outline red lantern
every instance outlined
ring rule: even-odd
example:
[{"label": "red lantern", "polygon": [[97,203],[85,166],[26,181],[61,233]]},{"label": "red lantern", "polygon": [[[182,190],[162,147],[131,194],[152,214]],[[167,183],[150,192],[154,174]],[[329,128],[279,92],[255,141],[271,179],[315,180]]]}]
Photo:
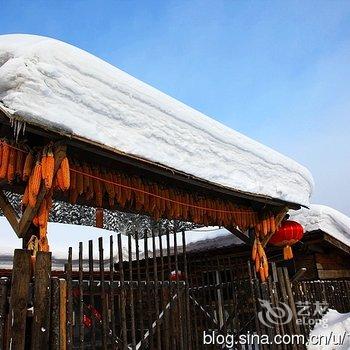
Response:
[{"label": "red lantern", "polygon": [[181,271],[179,269],[177,273],[175,272],[177,271],[171,271],[170,276],[170,280],[173,281],[180,281],[184,280],[184,277]]},{"label": "red lantern", "polygon": [[283,222],[279,228],[270,239],[269,243],[276,246],[283,247],[283,253],[285,261],[293,258],[293,254],[291,246],[297,242],[303,237],[304,231],[302,226],[298,222],[287,220]]}]

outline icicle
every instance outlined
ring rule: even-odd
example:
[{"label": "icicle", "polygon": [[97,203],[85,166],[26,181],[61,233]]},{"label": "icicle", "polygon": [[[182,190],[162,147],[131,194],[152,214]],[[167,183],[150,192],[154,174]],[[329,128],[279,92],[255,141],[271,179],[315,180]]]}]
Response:
[{"label": "icicle", "polygon": [[17,120],[14,120],[13,123],[12,128],[13,126],[13,137],[16,138],[16,134],[18,123],[17,125]]},{"label": "icicle", "polygon": [[15,118],[14,117],[10,117],[10,124],[13,129],[13,135],[17,143],[21,132],[22,130],[22,135],[25,135],[26,126],[26,122]]},{"label": "icicle", "polygon": [[17,125],[15,139],[17,143],[18,141],[19,136],[22,126],[23,126],[23,122],[18,120],[17,121]]}]

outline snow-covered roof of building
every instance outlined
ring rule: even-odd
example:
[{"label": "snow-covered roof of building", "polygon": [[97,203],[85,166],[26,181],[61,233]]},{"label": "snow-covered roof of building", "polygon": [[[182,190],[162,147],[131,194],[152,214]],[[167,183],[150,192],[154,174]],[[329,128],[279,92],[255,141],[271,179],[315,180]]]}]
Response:
[{"label": "snow-covered roof of building", "polygon": [[344,214],[330,207],[323,205],[319,205],[311,204],[309,209],[303,208],[297,211],[290,211],[291,219],[296,221],[300,223],[304,228],[305,232],[310,232],[318,230],[321,230],[326,233],[342,242],[348,246],[350,246],[350,218]]},{"label": "snow-covered roof of building", "polygon": [[314,180],[308,170],[294,161],[267,147],[227,127],[186,105],[176,100],[94,56],[82,50],[62,42],[50,38],[28,35],[2,35],[0,39],[0,108],[9,116],[13,115],[29,123],[100,146],[118,153],[125,154],[173,169],[211,183],[238,191],[282,200],[308,206]]},{"label": "snow-covered roof of building", "polygon": [[[79,242],[83,242],[83,258],[88,260],[88,241],[93,239],[94,249],[94,259],[98,261],[98,238],[102,237],[105,251],[109,253],[109,239],[112,234],[114,237],[114,244],[116,248],[117,243],[116,232],[111,231],[88,226],[55,223],[49,222],[48,227],[51,254],[54,269],[62,270],[67,259],[68,255],[68,248],[72,246],[73,260],[76,261],[78,257]],[[234,244],[240,244],[244,243],[225,229],[217,227],[208,227],[185,232],[186,240],[186,248],[188,252],[191,252],[205,249],[218,248]],[[5,217],[0,216],[0,230],[1,234],[0,257],[0,268],[12,268],[12,261],[14,249],[21,248],[22,242],[18,239],[9,223]],[[123,251],[123,259],[128,260],[128,236],[121,235]],[[182,233],[177,233],[176,237],[177,241],[178,252],[182,253]],[[148,248],[149,256],[153,257],[153,245],[152,238],[148,238]],[[135,258],[136,244],[133,238],[131,239],[132,257]],[[141,260],[144,255],[144,248],[143,241],[140,241],[139,248]],[[162,236],[162,247],[166,255],[166,236]],[[174,235],[170,235],[170,244],[171,252],[173,252],[174,242]],[[159,256],[159,238],[156,236],[156,255]],[[115,259],[118,259],[116,254]],[[105,256],[105,259],[110,257]]]}]

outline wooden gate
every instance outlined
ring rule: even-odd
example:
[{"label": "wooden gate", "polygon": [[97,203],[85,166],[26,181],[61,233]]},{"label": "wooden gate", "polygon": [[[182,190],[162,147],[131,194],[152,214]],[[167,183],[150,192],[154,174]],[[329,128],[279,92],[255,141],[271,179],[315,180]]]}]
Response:
[{"label": "wooden gate", "polygon": [[[114,242],[114,237],[110,236],[108,251],[106,255],[102,238],[99,239],[98,250],[98,265],[94,256],[94,249],[93,242],[89,241],[87,257],[84,253],[82,244],[79,245],[79,252],[77,262],[72,258],[73,252],[70,248],[66,266],[67,296],[67,320],[66,345],[68,349],[82,348],[107,349],[191,349],[191,342],[189,304],[189,293],[187,279],[187,267],[185,249],[182,255],[180,263],[177,246],[178,236],[167,233],[163,236],[156,236],[153,231],[151,238],[139,240],[136,233],[135,238],[135,247],[132,247],[132,238],[128,235],[128,243],[123,245],[122,236],[117,234],[117,242]],[[185,247],[185,237],[184,233],[180,236]],[[169,244],[172,237],[173,243]]]}]

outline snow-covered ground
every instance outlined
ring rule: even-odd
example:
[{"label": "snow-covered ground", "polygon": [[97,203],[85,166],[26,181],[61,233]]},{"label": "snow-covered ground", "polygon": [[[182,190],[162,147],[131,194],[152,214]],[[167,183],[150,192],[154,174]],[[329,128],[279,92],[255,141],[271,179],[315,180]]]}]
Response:
[{"label": "snow-covered ground", "polygon": [[294,161],[267,147],[227,127],[186,105],[170,97],[83,50],[53,39],[29,35],[2,35],[0,39],[0,107],[10,115],[15,115],[30,123],[37,124],[66,135],[71,135],[91,141],[109,149],[131,155],[169,167],[222,186],[249,193],[267,196],[308,206],[314,180],[308,170]]},{"label": "snow-covered ground", "polygon": [[[310,343],[307,347],[308,350],[350,350],[350,313],[342,314],[338,313],[336,310],[331,309],[323,316],[322,321],[316,326],[310,334]],[[327,326],[321,326],[324,321]]]},{"label": "snow-covered ground", "polygon": [[327,233],[342,242],[350,246],[350,218],[342,213],[328,206],[312,204],[309,209],[303,208],[297,211],[290,211],[291,219],[296,221],[300,223],[304,228],[305,232],[309,232],[317,230],[321,230]]},{"label": "snow-covered ground", "polygon": [[[79,242],[83,242],[83,258],[88,259],[88,241],[93,239],[94,249],[94,259],[98,260],[98,238],[102,236],[105,255],[104,258],[109,258],[109,240],[111,235],[113,235],[115,251],[115,260],[117,260],[117,237],[116,232],[111,231],[88,226],[74,225],[55,223],[50,222],[48,226],[50,248],[52,252],[53,267],[56,269],[62,269],[68,256],[68,248],[72,246],[73,256],[73,260],[77,260],[78,256],[78,252]],[[218,227],[208,227],[185,232],[187,251],[196,251],[205,248],[217,247],[217,248],[234,244],[240,244],[244,243],[226,230]],[[21,240],[17,238],[6,218],[0,216],[0,230],[1,234],[0,257],[0,268],[11,268],[13,252],[15,248],[21,248]],[[128,237],[122,234],[123,260],[128,259]],[[178,251],[182,253],[182,233],[177,233],[176,237],[177,241]],[[147,239],[149,256],[153,257],[153,245],[152,238]],[[144,255],[144,250],[143,241],[140,241],[139,247],[141,259]],[[133,259],[135,256],[135,241],[132,237],[131,242]],[[172,252],[174,245],[174,235],[170,235],[170,246]],[[166,250],[166,236],[162,236],[162,249]],[[156,236],[156,254],[159,254],[159,238]]]}]

